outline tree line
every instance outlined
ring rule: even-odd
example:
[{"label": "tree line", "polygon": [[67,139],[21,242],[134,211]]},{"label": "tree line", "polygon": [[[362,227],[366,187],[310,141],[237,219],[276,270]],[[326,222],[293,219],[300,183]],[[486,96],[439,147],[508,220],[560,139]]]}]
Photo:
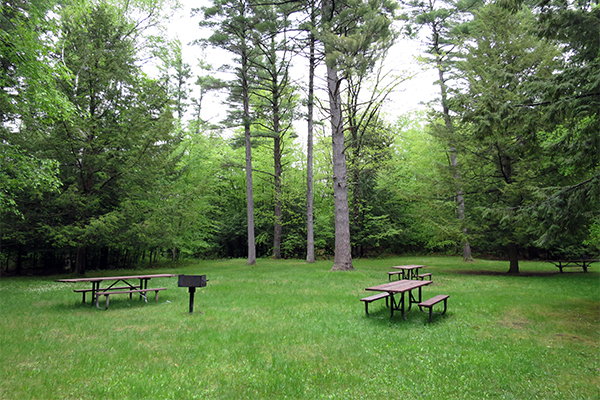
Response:
[{"label": "tree line", "polygon": [[[170,1],[42,1],[12,0],[0,4],[0,146],[1,266],[4,272],[35,268],[50,272],[133,267],[181,257],[247,257],[250,265],[259,257],[314,259],[332,256],[335,270],[353,270],[352,258],[393,254],[435,252],[490,255],[510,259],[510,272],[519,272],[518,259],[597,256],[600,249],[600,118],[600,9],[594,1],[372,1],[296,1],[216,0],[192,13],[212,35],[196,44],[224,49],[232,55],[229,80],[217,79],[216,66],[199,59],[200,76],[184,60],[181,42],[167,40],[163,29]],[[440,96],[424,113],[404,115],[394,121],[382,111],[392,92],[410,78],[387,70],[389,49],[399,41],[424,41],[423,67],[436,69]],[[216,125],[202,119],[203,103],[211,90],[227,94],[228,117]],[[302,118],[308,122],[307,143],[300,143],[293,123]],[[291,66],[306,59],[306,81],[295,79]],[[156,77],[148,75],[143,66],[150,59],[160,66]]]}]

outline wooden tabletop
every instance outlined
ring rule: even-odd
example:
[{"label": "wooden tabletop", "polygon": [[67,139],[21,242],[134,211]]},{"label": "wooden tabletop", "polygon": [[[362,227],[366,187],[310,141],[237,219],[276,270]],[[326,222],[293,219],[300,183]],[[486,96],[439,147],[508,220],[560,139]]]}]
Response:
[{"label": "wooden tabletop", "polygon": [[375,286],[366,288],[365,290],[370,291],[377,291],[393,293],[401,293],[415,289],[424,286],[428,285],[433,282],[424,280],[423,281],[417,280],[400,280]]},{"label": "wooden tabletop", "polygon": [[147,279],[158,278],[173,277],[178,275],[172,274],[153,274],[149,275],[138,275],[124,276],[102,277],[81,278],[65,279],[59,279],[55,281],[60,282],[72,282],[70,283],[79,282],[97,282],[115,280],[140,279]]},{"label": "wooden tabletop", "polygon": [[396,269],[407,270],[411,270],[415,269],[424,268],[427,266],[425,265],[406,265],[402,266],[393,266],[392,268]]}]

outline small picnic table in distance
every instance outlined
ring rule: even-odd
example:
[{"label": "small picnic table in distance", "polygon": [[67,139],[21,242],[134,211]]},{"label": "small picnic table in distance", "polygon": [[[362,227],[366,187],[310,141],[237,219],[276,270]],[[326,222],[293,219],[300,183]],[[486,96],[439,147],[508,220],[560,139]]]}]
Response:
[{"label": "small picnic table in distance", "polygon": [[[365,290],[370,291],[388,292],[391,298],[390,307],[391,313],[390,317],[392,317],[395,310],[401,311],[403,319],[406,319],[405,315],[405,293],[408,292],[408,308],[406,311],[409,311],[413,303],[420,303],[422,297],[421,288],[432,283],[432,281],[418,280],[401,280],[366,288]],[[401,294],[400,301],[397,302],[394,298],[394,294]],[[415,297],[412,292],[414,289],[418,289],[418,301]]]},{"label": "small picnic table in distance", "polygon": [[[59,282],[75,283],[82,282],[91,282],[93,288],[89,289],[76,289],[73,291],[82,293],[83,297],[82,301],[85,303],[85,294],[91,291],[91,305],[95,303],[98,308],[98,297],[102,295],[107,295],[107,308],[108,306],[108,294],[126,293],[130,294],[130,299],[133,293],[139,293],[141,297],[147,301],[146,293],[149,291],[156,291],[157,296],[159,290],[164,290],[167,288],[148,288],[148,281],[153,278],[163,278],[177,276],[173,274],[153,274],[151,275],[138,275],[124,276],[102,277],[83,278],[63,279],[55,280]],[[114,281],[109,286],[102,288],[100,286],[102,282],[109,282]],[[139,284],[133,284],[128,281],[139,279]],[[121,287],[116,285],[122,283]]]},{"label": "small picnic table in distance", "polygon": [[423,268],[427,268],[426,267],[425,265],[404,265],[402,266],[394,266],[391,268],[400,270],[399,273],[402,277],[398,280],[406,280],[417,279],[419,274],[419,269]]},{"label": "small picnic table in distance", "polygon": [[600,262],[600,259],[572,259],[570,260],[545,260],[551,263],[558,267],[561,273],[563,272],[563,268],[568,267],[582,267],[584,272],[587,272],[587,268],[594,262]]}]

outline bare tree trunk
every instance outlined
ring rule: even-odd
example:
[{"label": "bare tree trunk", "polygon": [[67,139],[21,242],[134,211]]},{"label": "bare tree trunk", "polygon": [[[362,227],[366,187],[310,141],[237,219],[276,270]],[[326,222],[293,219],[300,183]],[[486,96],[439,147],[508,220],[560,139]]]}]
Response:
[{"label": "bare tree trunk", "polygon": [[462,190],[460,182],[460,175],[458,169],[458,165],[457,158],[455,153],[455,149],[452,145],[449,149],[451,165],[452,169],[453,167],[454,174],[453,174],[457,190],[456,198],[458,218],[462,225],[463,239],[463,261],[473,261],[470,245],[468,238],[467,226],[464,226],[465,222],[465,204]]},{"label": "bare tree trunk", "polygon": [[[282,169],[281,160],[281,138],[277,135],[274,139],[274,173],[275,195],[274,218],[274,232],[273,255],[273,259],[280,259],[281,257],[282,218],[282,203],[281,199],[282,195],[281,178]],[[274,128],[276,133],[278,131],[278,122],[275,118]]]},{"label": "bare tree trunk", "polygon": [[[473,261],[470,246],[468,239],[468,233],[465,225],[465,215],[464,211],[465,207],[460,175],[458,168],[458,163],[456,155],[456,149],[451,140],[449,144],[449,151],[452,170],[457,192],[456,197],[458,218],[462,225],[463,239],[463,261]],[[451,138],[453,131],[453,126],[449,111],[447,95],[447,87],[445,83],[444,71],[444,67],[442,63],[442,52],[439,46],[439,33],[434,28],[434,49],[436,56],[436,66],[438,71],[443,115],[447,132]]]},{"label": "bare tree trunk", "polygon": [[[315,63],[315,36],[311,33],[310,37],[309,76],[308,99],[308,113],[307,158],[307,256],[306,261],[309,263],[315,263],[314,235],[313,186],[313,120],[314,98],[314,85]],[[315,14],[313,10],[311,17],[314,26]]]},{"label": "bare tree trunk", "polygon": [[243,115],[243,121],[245,136],[246,160],[246,174],[247,206],[247,221],[248,243],[248,254],[247,265],[256,265],[255,231],[254,233],[254,214],[253,191],[252,164],[251,143],[250,120],[249,94],[248,73],[248,56],[243,52],[241,59],[242,67]]},{"label": "bare tree trunk", "polygon": [[345,155],[345,151],[344,133],[342,119],[342,105],[340,91],[340,81],[337,75],[337,70],[335,66],[327,65],[327,77],[332,135],[333,165],[334,202],[335,206],[335,248],[334,265],[332,270],[339,271],[354,270],[352,262],[351,249],[348,198],[347,173]]}]

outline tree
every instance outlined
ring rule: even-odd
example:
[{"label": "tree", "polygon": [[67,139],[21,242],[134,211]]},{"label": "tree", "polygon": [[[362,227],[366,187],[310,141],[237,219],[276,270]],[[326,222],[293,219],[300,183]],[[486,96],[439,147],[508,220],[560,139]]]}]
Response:
[{"label": "tree", "polygon": [[306,9],[308,16],[308,21],[301,25],[301,28],[305,29],[308,36],[306,40],[308,43],[308,56],[309,64],[308,68],[307,108],[307,152],[306,191],[306,216],[307,220],[306,231],[306,260],[309,264],[315,262],[314,216],[314,107],[315,103],[314,86],[315,70],[318,62],[316,51],[317,39],[315,34],[318,24],[317,20],[319,16],[319,12],[316,1],[313,0],[308,2]]},{"label": "tree", "polygon": [[[208,41],[213,45],[228,50],[237,56],[239,65],[236,69],[237,81],[231,88],[231,100],[242,104],[242,113],[233,112],[232,118],[242,122],[244,129],[246,156],[246,176],[247,212],[248,252],[247,265],[254,265],[256,261],[256,253],[254,223],[254,200],[252,178],[251,116],[250,111],[250,59],[253,55],[253,50],[251,46],[251,34],[253,23],[252,19],[253,15],[251,3],[245,0],[215,0],[212,7],[206,7],[202,9],[206,21],[200,25],[215,27],[215,31]],[[209,20],[218,20],[213,23]]]},{"label": "tree", "polygon": [[187,82],[191,78],[192,74],[190,65],[184,62],[181,43],[178,39],[161,48],[159,52],[159,56],[163,63],[160,67],[161,71],[161,78],[168,89],[169,95],[174,101],[174,106],[178,120],[180,124],[188,107],[188,101],[191,90]]},{"label": "tree", "polygon": [[27,116],[33,114],[49,119],[69,114],[71,110],[65,99],[53,83],[55,78],[69,74],[67,70],[53,59],[50,54],[53,44],[51,38],[58,25],[57,19],[53,16],[52,11],[56,4],[52,1],[31,2],[19,0],[4,1],[0,6],[0,214],[10,213],[22,216],[17,203],[19,196],[27,191],[31,197],[41,196],[43,192],[56,190],[60,183],[57,177],[57,164],[54,160],[42,159],[28,153],[16,143],[24,140],[23,123]]},{"label": "tree", "polygon": [[[156,183],[169,170],[167,160],[173,141],[169,134],[172,128],[170,115],[165,112],[169,100],[161,86],[143,76],[136,64],[136,30],[134,24],[116,8],[103,4],[88,7],[84,5],[65,9],[62,16],[60,51],[61,60],[72,73],[70,78],[59,81],[60,88],[76,112],[69,118],[58,119],[40,140],[48,144],[45,153],[61,162],[61,180],[63,184],[62,194],[47,205],[59,217],[49,222],[50,240],[58,247],[77,247],[76,270],[81,273],[85,271],[89,248],[95,251],[117,245],[119,238],[129,231],[126,227],[132,218],[141,218],[137,212],[143,205],[151,188],[156,187]],[[127,201],[132,207],[122,207]]]},{"label": "tree", "polygon": [[[204,98],[207,93],[220,90],[226,88],[226,82],[212,75],[199,75],[196,80],[195,84],[198,90],[198,97],[191,98],[194,109],[196,128],[196,133],[199,134],[201,126],[206,122],[201,118],[201,114]],[[212,70],[212,66],[201,60],[199,62],[199,68],[204,71],[209,72]]]},{"label": "tree", "polygon": [[[306,259],[308,263],[315,263],[314,223],[314,153],[313,139],[314,137],[314,82],[316,63],[315,49],[316,41],[314,34],[311,32],[309,35],[309,76],[307,106],[307,173],[306,177],[307,197],[307,248]],[[311,5],[311,23],[313,27],[315,23],[315,7]]]},{"label": "tree", "polygon": [[451,78],[447,72],[451,72],[452,64],[460,49],[462,37],[461,27],[468,23],[471,14],[467,11],[473,11],[479,4],[479,0],[461,1],[442,1],[440,5],[434,0],[426,2],[420,1],[411,1],[406,4],[412,8],[412,18],[418,28],[425,27],[429,28],[430,36],[427,42],[428,48],[427,53],[432,57],[426,61],[433,64],[438,73],[438,83],[440,90],[441,116],[443,125],[437,125],[438,133],[448,141],[448,150],[456,193],[457,215],[462,224],[463,238],[463,260],[472,261],[471,251],[465,219],[465,205],[454,135],[454,125],[449,104],[449,97],[451,89],[448,83]]},{"label": "tree", "polygon": [[282,182],[284,147],[286,136],[293,136],[293,120],[296,103],[296,98],[290,76],[290,69],[292,50],[288,43],[289,15],[292,10],[287,7],[260,6],[255,9],[259,22],[255,26],[254,46],[258,55],[251,60],[252,68],[255,73],[255,85],[254,94],[255,98],[256,130],[253,136],[272,138],[273,142],[273,180],[275,192],[274,208],[273,258],[281,259],[282,221]]},{"label": "tree", "polygon": [[345,75],[339,76],[339,72],[346,74],[351,70],[359,74],[364,74],[371,70],[379,50],[386,47],[391,34],[391,22],[395,5],[389,2],[375,3],[365,3],[358,1],[350,1],[343,3],[323,1],[321,27],[319,39],[324,43],[325,60],[327,72],[327,86],[329,101],[329,109],[332,137],[333,167],[333,179],[335,206],[335,227],[336,231],[335,258],[332,270],[353,270],[351,251],[348,197],[348,182],[346,162],[342,103],[341,99]]},{"label": "tree", "polygon": [[378,174],[391,156],[391,147],[393,140],[391,132],[392,128],[383,119],[382,108],[388,97],[405,78],[393,75],[389,72],[385,72],[385,62],[387,49],[383,48],[381,54],[373,73],[368,75],[351,73],[347,75],[347,88],[344,98],[344,107],[346,111],[347,131],[346,139],[347,143],[348,172],[350,177],[351,208],[350,213],[352,224],[351,230],[354,255],[363,256],[365,247],[376,247],[373,238],[379,236],[371,229],[380,224],[375,223],[376,219],[383,216],[374,216],[372,204]]},{"label": "tree", "polygon": [[377,177],[377,185],[369,203],[373,208],[375,215],[384,216],[381,227],[376,231],[376,237],[382,247],[380,251],[399,253],[405,251],[422,252],[423,250],[439,252],[453,251],[461,246],[461,235],[457,220],[455,203],[451,201],[454,187],[448,188],[447,181],[453,177],[449,176],[446,143],[428,131],[431,125],[427,123],[427,117],[425,113],[402,115],[394,127],[394,141],[391,147],[391,158],[382,165],[382,170]]},{"label": "tree", "polygon": [[558,42],[563,50],[561,65],[548,82],[543,82],[536,87],[538,95],[525,104],[524,108],[541,115],[540,124],[542,145],[547,153],[548,161],[542,165],[545,176],[554,178],[538,190],[535,205],[523,211],[533,216],[537,222],[535,232],[537,238],[536,245],[549,250],[557,257],[579,257],[583,254],[598,254],[600,250],[600,209],[596,206],[600,201],[600,159],[589,155],[600,153],[600,113],[600,83],[597,78],[600,72],[600,9],[595,1],[572,2],[568,1],[548,1],[540,3],[537,10],[539,32],[543,37]]},{"label": "tree", "polygon": [[471,171],[483,185],[472,191],[473,202],[487,209],[479,223],[491,226],[507,250],[510,261],[509,273],[518,273],[518,247],[531,241],[528,230],[528,220],[517,216],[517,209],[532,203],[531,183],[541,178],[535,167],[540,151],[536,135],[540,114],[527,112],[520,106],[531,98],[531,88],[538,84],[551,78],[556,69],[558,51],[552,44],[536,36],[534,32],[536,21],[532,12],[524,7],[514,12],[496,4],[489,4],[478,11],[473,22],[473,42],[467,45],[464,60],[460,62],[460,70],[464,74],[467,90],[457,97],[462,107],[462,117],[470,136],[461,138],[470,153],[477,157],[470,160]]}]

